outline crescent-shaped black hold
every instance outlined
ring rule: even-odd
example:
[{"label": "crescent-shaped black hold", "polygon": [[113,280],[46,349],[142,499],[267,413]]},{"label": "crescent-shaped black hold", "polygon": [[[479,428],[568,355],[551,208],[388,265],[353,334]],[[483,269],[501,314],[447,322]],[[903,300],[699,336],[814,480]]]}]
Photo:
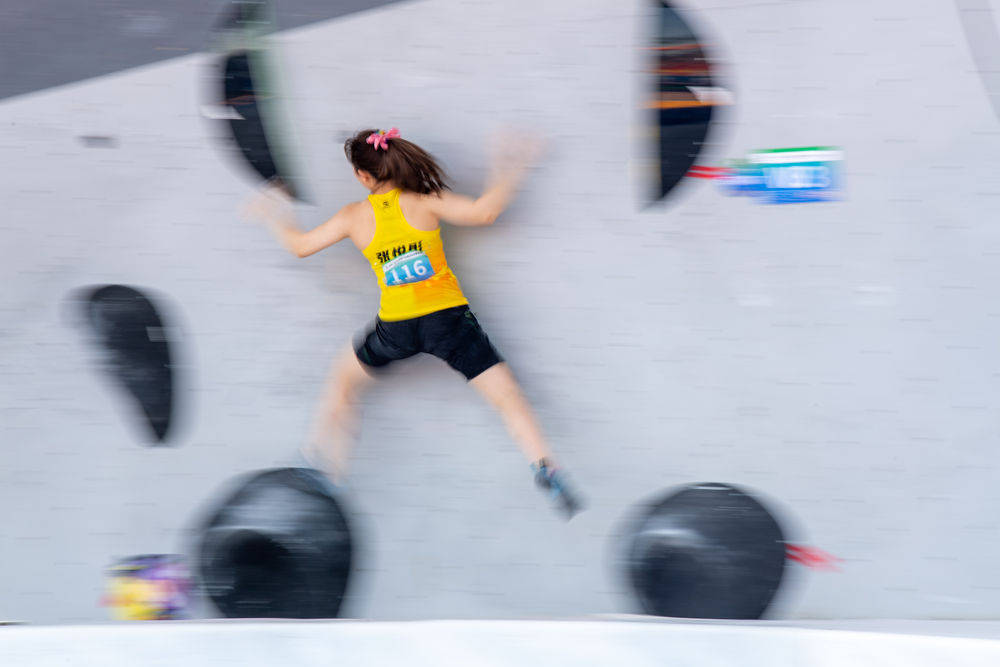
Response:
[{"label": "crescent-shaped black hold", "polygon": [[694,91],[700,88],[710,89],[715,86],[710,62],[704,51],[703,42],[681,15],[665,0],[659,0],[656,4],[659,13],[657,30],[653,40],[653,57],[652,68],[655,72],[652,109],[657,135],[658,170],[659,182],[656,191],[656,198],[661,199],[671,192],[694,164],[708,136],[715,111],[715,105],[701,103]]},{"label": "crescent-shaped black hold", "polygon": [[223,62],[223,97],[225,105],[229,106],[236,113],[226,119],[232,139],[249,165],[264,180],[281,184],[292,194],[290,186],[280,177],[267,137],[257,99],[258,93],[251,71],[250,53],[246,51],[239,51],[226,55]]},{"label": "crescent-shaped black hold", "polygon": [[269,55],[264,47],[263,34],[273,28],[272,9],[266,1],[234,0],[222,14],[215,27],[214,39],[222,45],[218,72],[219,82],[212,92],[213,104],[229,108],[224,118],[230,139],[242,156],[242,162],[265,181],[283,188],[292,197],[302,199],[294,178],[288,172],[288,160],[279,136],[272,133],[281,126],[277,116],[276,100],[269,98],[266,85],[268,80],[264,74]]}]

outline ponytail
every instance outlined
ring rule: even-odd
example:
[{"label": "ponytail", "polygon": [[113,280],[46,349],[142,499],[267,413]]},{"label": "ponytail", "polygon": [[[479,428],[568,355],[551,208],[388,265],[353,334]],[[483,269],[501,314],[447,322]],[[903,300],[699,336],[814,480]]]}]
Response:
[{"label": "ponytail", "polygon": [[370,128],[359,132],[344,143],[345,155],[356,170],[368,172],[379,183],[392,181],[403,190],[424,194],[438,194],[449,187],[443,170],[431,155],[415,144],[399,137],[397,131],[386,134]]}]

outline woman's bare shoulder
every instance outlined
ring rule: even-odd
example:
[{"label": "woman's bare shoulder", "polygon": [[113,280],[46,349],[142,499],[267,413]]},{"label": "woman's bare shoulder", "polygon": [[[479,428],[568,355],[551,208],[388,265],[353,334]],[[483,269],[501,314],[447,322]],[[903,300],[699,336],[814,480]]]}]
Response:
[{"label": "woman's bare shoulder", "polygon": [[360,200],[351,202],[343,206],[341,210],[341,214],[346,215],[351,221],[360,222],[372,217],[372,208],[370,202],[366,200]]},{"label": "woman's bare shoulder", "polygon": [[411,192],[401,192],[400,197],[400,205],[403,215],[411,226],[424,231],[430,231],[438,227],[439,215],[434,204],[436,196]]},{"label": "woman's bare shoulder", "polygon": [[428,209],[433,206],[436,202],[440,201],[440,195],[436,194],[424,194],[408,191],[404,191],[400,193],[400,201],[413,206]]},{"label": "woman's bare shoulder", "polygon": [[445,217],[448,210],[456,201],[463,201],[467,198],[447,190],[442,190],[441,192],[425,194],[413,193],[408,193],[415,205],[428,212],[439,217]]}]

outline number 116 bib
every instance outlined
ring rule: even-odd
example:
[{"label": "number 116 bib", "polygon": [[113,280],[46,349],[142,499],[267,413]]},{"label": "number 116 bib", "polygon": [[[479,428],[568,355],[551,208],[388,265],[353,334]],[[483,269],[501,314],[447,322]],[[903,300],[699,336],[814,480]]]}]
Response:
[{"label": "number 116 bib", "polygon": [[413,283],[423,281],[434,275],[434,271],[428,256],[422,251],[414,250],[405,253],[382,265],[386,286],[393,286]]}]

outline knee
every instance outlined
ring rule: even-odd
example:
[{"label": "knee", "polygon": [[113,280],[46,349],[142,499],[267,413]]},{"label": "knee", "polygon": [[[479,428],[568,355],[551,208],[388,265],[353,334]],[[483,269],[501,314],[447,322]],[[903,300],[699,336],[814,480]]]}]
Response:
[{"label": "knee", "polygon": [[337,412],[351,408],[357,401],[359,392],[347,383],[339,382],[328,395],[328,403],[329,407],[332,411]]},{"label": "knee", "polygon": [[355,404],[358,396],[356,391],[348,387],[342,386],[334,393],[334,404],[338,407],[349,407]]},{"label": "knee", "polygon": [[493,398],[493,402],[497,409],[505,413],[517,412],[524,403],[523,396],[516,386],[506,387],[494,394]]}]

